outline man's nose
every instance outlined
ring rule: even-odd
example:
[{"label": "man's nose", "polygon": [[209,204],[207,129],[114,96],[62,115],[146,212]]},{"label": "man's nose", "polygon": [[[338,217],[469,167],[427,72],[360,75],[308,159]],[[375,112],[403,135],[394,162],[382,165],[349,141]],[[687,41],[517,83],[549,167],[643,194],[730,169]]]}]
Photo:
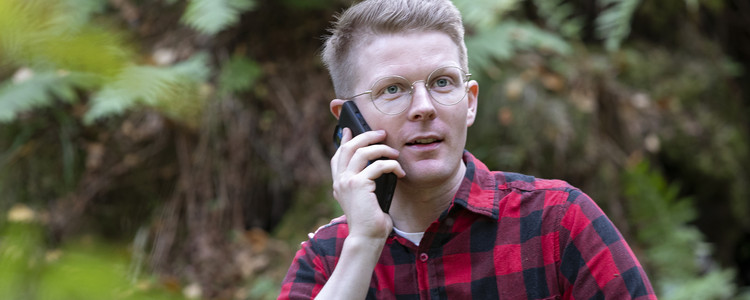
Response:
[{"label": "man's nose", "polygon": [[433,120],[436,116],[436,110],[434,104],[427,88],[421,80],[412,84],[412,98],[411,105],[408,110],[409,119],[413,121]]}]

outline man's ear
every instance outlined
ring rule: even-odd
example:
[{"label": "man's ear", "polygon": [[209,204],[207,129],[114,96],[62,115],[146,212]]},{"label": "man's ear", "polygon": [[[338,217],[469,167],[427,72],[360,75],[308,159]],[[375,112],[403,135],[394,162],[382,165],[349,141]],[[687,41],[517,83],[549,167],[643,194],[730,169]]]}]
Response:
[{"label": "man's ear", "polygon": [[467,118],[467,127],[470,127],[474,122],[476,118],[478,105],[478,82],[472,80],[467,83],[468,85],[467,99],[468,103]]},{"label": "man's ear", "polygon": [[333,99],[330,103],[330,110],[333,115],[336,119],[339,119],[341,109],[343,105],[346,100],[337,99]]}]

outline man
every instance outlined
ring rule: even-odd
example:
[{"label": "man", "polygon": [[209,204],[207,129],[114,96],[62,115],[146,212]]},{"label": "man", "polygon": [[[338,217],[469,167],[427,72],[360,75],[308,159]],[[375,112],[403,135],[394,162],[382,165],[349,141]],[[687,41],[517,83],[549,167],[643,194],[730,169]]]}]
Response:
[{"label": "man", "polygon": [[[475,121],[478,98],[478,82],[469,79],[464,34],[460,13],[449,0],[368,0],[353,6],[339,17],[321,55],[330,72],[338,99],[331,100],[330,109],[337,118],[345,101],[354,101],[373,130],[353,137],[349,129],[344,130],[342,144],[331,160],[334,196],[346,214],[317,231],[298,251],[282,286],[280,299],[364,299],[630,299],[655,299],[653,290],[641,266],[618,231],[589,197],[563,181],[538,179],[514,173],[493,172],[464,149],[468,127]],[[398,179],[392,205],[387,214],[380,210],[375,194],[375,179],[386,173],[395,173]]]}]

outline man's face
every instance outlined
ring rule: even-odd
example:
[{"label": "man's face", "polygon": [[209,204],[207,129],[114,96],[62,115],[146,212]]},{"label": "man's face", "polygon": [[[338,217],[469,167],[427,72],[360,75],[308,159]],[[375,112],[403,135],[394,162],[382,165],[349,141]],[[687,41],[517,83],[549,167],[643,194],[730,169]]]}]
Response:
[{"label": "man's face", "polygon": [[[355,50],[357,77],[355,83],[355,93],[369,90],[378,79],[393,75],[403,76],[410,82],[421,81],[413,85],[412,103],[401,114],[389,115],[380,112],[373,104],[368,95],[356,97],[354,100],[373,131],[381,129],[387,132],[386,144],[400,152],[399,162],[407,174],[401,181],[418,185],[438,184],[455,176],[463,164],[461,159],[466,140],[467,128],[473,124],[476,111],[478,84],[474,81],[468,82],[468,93],[461,101],[454,105],[448,106],[438,103],[432,99],[422,82],[436,69],[447,66],[460,66],[458,46],[444,33],[436,32],[417,32],[401,34],[376,36]],[[335,103],[341,103],[333,100],[332,109],[336,115]]]}]

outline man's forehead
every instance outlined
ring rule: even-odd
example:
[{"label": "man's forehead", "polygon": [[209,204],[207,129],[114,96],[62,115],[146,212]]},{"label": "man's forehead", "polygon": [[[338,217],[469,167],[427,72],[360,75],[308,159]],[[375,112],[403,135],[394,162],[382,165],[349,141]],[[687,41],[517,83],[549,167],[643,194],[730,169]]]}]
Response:
[{"label": "man's forehead", "polygon": [[389,34],[376,34],[365,38],[352,49],[352,62],[356,76],[353,80],[361,79],[365,81],[384,76],[397,75],[408,77],[418,76],[423,77],[429,74],[420,74],[425,72],[429,73],[436,68],[447,65],[460,66],[459,48],[447,34],[435,31],[420,31]]}]

